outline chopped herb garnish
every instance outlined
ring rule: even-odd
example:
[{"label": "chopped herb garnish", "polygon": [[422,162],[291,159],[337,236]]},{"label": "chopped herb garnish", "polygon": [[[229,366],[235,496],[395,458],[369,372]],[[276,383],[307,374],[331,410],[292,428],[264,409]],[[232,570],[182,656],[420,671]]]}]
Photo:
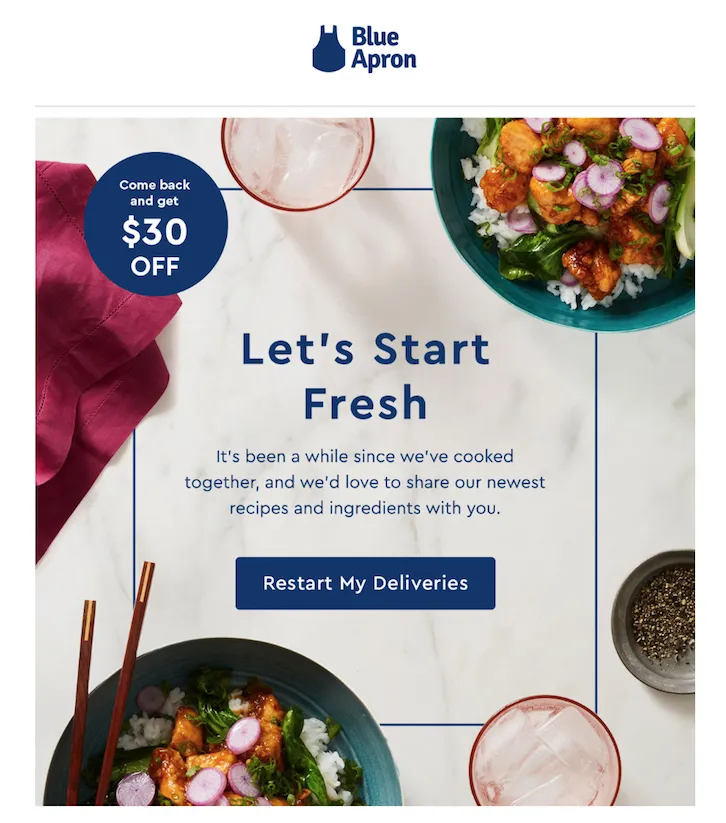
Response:
[{"label": "chopped herb garnish", "polygon": [[646,187],[643,183],[639,182],[632,182],[625,184],[624,189],[628,192],[636,195],[642,197],[646,195],[647,191]]},{"label": "chopped herb garnish", "polygon": [[620,160],[625,159],[625,154],[631,146],[631,138],[628,136],[618,136],[615,141],[610,143],[608,146],[609,153],[613,156]]},{"label": "chopped herb garnish", "polygon": [[193,766],[188,769],[186,773],[186,777],[189,778],[193,777],[201,768],[200,766]]},{"label": "chopped herb garnish", "polygon": [[340,732],[342,728],[341,724],[336,722],[331,717],[326,717],[325,723],[327,732],[330,740],[333,740]]},{"label": "chopped herb garnish", "polygon": [[229,797],[229,806],[254,806],[256,802],[255,798],[244,796],[237,797]]},{"label": "chopped herb garnish", "polygon": [[611,260],[616,261],[620,259],[623,255],[624,251],[623,245],[618,242],[610,244],[609,255]]},{"label": "chopped herb garnish", "polygon": [[257,756],[253,756],[247,763],[247,769],[263,795],[267,797],[285,797],[292,796],[293,800],[302,789],[302,785],[299,779],[290,774],[278,771],[276,762],[273,758],[268,762],[261,761]]}]

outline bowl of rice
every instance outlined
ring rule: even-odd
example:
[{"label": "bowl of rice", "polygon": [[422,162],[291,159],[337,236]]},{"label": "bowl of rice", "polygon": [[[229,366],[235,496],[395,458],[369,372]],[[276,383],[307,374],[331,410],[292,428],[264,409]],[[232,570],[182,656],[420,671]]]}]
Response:
[{"label": "bowl of rice", "polygon": [[[291,706],[300,713],[301,725],[299,736],[307,752],[315,761],[331,805],[404,805],[397,769],[379,725],[355,694],[337,677],[312,660],[282,647],[248,639],[213,638],[187,641],[152,651],[137,658],[124,724],[117,745],[119,776],[144,770],[133,766],[134,758],[146,756],[152,747],[180,747],[173,742],[184,706],[195,706],[192,691],[196,672],[227,672],[229,688],[250,684],[273,695],[287,713]],[[93,778],[94,765],[104,751],[118,680],[118,672],[96,687],[89,696],[83,757],[84,779],[79,804],[92,804],[94,795]],[[65,805],[72,726],[70,721],[56,746],[46,781],[44,805]],[[244,688],[230,691],[228,705],[222,708],[244,718],[247,699]],[[356,766],[356,786],[352,792],[346,789],[346,767]],[[151,711],[143,711],[150,693],[161,689],[163,696]],[[151,805],[189,805],[182,797],[180,803],[166,801],[160,785],[157,798]],[[225,749],[224,745],[209,747],[212,752]],[[290,805],[302,805],[291,798]]]},{"label": "bowl of rice", "polygon": [[[506,279],[501,259],[522,236],[506,213],[490,208],[480,185],[484,176],[496,161],[480,150],[486,133],[487,119],[438,118],[434,127],[431,155],[433,187],[438,210],[451,241],[463,259],[479,278],[506,301],[535,317],[562,325],[594,332],[620,332],[641,330],[669,323],[693,312],[695,307],[695,262],[677,254],[672,274],[666,278],[657,266],[641,264],[621,264],[614,288],[602,299],[596,300],[576,281],[559,278],[536,277]],[[547,228],[537,215],[537,226],[532,231]]]}]

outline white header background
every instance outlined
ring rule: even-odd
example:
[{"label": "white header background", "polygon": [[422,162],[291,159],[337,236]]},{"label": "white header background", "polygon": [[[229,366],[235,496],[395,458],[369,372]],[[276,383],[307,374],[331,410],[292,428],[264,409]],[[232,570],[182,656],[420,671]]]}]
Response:
[{"label": "white header background", "polygon": [[[32,406],[34,363],[34,240],[32,179],[35,117],[212,116],[236,114],[243,106],[266,107],[256,114],[295,113],[303,106],[326,107],[342,115],[354,109],[369,115],[474,114],[527,114],[589,110],[617,114],[630,107],[641,113],[695,113],[699,121],[698,205],[699,281],[698,291],[697,526],[699,557],[699,661],[697,810],[617,807],[608,813],[622,818],[672,820],[710,813],[721,805],[724,755],[722,600],[726,571],[723,560],[724,370],[722,348],[724,272],[724,185],[723,42],[717,4],[672,2],[608,4],[520,2],[421,3],[417,2],[219,2],[77,2],[18,4],[4,13],[3,74],[4,82],[2,215],[5,293],[2,329],[4,450],[2,490],[5,560],[2,708],[6,731],[2,757],[7,787],[3,804],[9,812],[61,815],[69,812],[31,809],[33,770],[22,766],[32,755],[34,641],[32,624],[34,491]],[[329,76],[313,70],[310,56],[321,26],[337,25],[342,44],[349,50],[350,27],[357,24],[400,33],[400,51],[416,53],[418,68],[368,72],[347,68]],[[579,810],[521,810],[526,819],[561,820]],[[414,810],[378,809],[379,820],[414,814]],[[418,808],[417,819],[439,817],[440,810]],[[461,809],[459,816],[485,814],[472,809]]]}]

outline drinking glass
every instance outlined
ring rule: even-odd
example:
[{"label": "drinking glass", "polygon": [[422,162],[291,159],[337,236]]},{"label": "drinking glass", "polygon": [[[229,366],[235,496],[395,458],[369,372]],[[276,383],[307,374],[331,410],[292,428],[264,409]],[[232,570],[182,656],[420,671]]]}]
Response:
[{"label": "drinking glass", "polygon": [[617,745],[610,731],[598,716],[585,706],[567,698],[546,695],[525,698],[502,709],[487,722],[477,736],[470,758],[470,785],[477,805],[496,806],[588,806],[613,805],[619,791],[621,776],[621,763]]},{"label": "drinking glass", "polygon": [[374,146],[374,126],[371,118],[225,118],[222,123],[222,147],[226,163],[233,177],[248,194],[269,206],[288,211],[305,211],[323,207],[339,200],[355,187],[368,167]]}]

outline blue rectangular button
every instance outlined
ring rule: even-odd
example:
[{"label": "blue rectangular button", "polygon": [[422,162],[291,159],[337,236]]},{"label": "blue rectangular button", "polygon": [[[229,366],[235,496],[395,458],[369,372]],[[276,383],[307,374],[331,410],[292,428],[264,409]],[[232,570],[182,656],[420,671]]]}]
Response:
[{"label": "blue rectangular button", "polygon": [[495,559],[490,557],[405,557],[349,557],[341,558],[241,557],[236,559],[236,608],[242,610],[489,610],[495,608]]}]

